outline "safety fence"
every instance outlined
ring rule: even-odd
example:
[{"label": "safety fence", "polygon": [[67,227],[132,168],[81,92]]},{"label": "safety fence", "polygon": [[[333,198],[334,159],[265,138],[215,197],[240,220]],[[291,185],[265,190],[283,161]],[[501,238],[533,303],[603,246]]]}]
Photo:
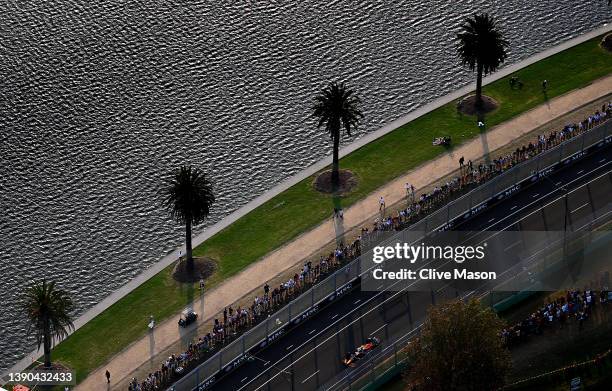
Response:
[{"label": "safety fence", "polygon": [[[612,205],[608,202],[600,208],[591,210],[581,218],[573,222],[571,229],[574,230],[551,242],[543,243],[540,249],[533,252],[525,262],[510,268],[505,274],[504,282],[498,283],[500,285],[516,279],[522,280],[526,288],[524,292],[541,289],[542,281],[562,267],[567,267],[568,262],[575,266],[585,258],[593,261],[591,254],[609,247],[612,240],[612,235],[609,230],[597,230],[612,221]],[[327,381],[320,389],[327,391],[354,390],[374,390],[410,366],[408,348],[411,340],[419,334],[421,329],[420,325],[400,337],[381,345],[379,350],[362,361],[357,368],[349,368]],[[571,209],[565,199],[567,194],[558,198],[541,209],[534,215],[524,217],[515,223],[517,228],[528,219],[532,224],[534,219],[540,220],[543,225],[546,221],[546,209],[564,210],[564,214],[571,215]],[[592,188],[602,186],[612,189],[612,178],[609,172],[574,190],[574,192],[591,192]],[[479,290],[470,292],[462,298],[466,299],[473,295],[485,304],[495,308],[498,300],[492,300],[491,287],[484,284]],[[590,281],[589,276],[582,275]]]},{"label": "safety fence", "polygon": [[[169,390],[175,391],[204,390],[210,388],[220,377],[238,367],[252,354],[279,338],[291,328],[307,319],[315,313],[325,304],[334,300],[350,290],[365,271],[360,270],[360,259],[357,258],[332,274],[292,301],[268,318],[223,348],[174,384]],[[466,220],[490,207],[497,202],[514,194],[524,187],[586,155],[591,151],[612,142],[612,121],[607,121],[602,124],[566,141],[519,164],[427,216],[404,230],[427,232],[451,229],[462,221]],[[363,249],[385,242],[392,242],[400,237],[401,232],[390,237],[388,232],[372,232],[362,244]]]}]

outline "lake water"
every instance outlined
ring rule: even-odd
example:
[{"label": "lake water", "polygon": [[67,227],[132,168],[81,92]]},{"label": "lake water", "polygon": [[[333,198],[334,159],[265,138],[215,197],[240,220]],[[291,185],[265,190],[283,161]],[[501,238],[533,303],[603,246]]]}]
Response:
[{"label": "lake water", "polygon": [[483,9],[495,15],[511,46],[509,64],[600,26],[612,16],[606,0],[484,1],[310,1],[182,1],[58,0],[51,2],[4,1],[0,5],[0,270],[0,372],[34,348],[33,340],[26,335],[20,304],[24,283],[50,277],[73,294],[81,313],[177,247],[183,239],[182,227],[173,223],[160,205],[159,189],[168,172],[184,163],[201,167],[212,176],[218,199],[209,223],[214,223],[279,182],[330,153],[329,135],[317,129],[311,115],[312,96],[331,79],[346,79],[362,98],[365,118],[357,138],[430,101],[472,81],[473,75],[460,67],[455,55],[454,33],[465,17]]}]

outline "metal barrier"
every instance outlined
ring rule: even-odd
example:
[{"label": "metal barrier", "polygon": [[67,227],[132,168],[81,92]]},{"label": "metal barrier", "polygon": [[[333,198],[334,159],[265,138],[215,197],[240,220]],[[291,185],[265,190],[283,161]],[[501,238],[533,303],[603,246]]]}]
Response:
[{"label": "metal barrier", "polygon": [[[608,204],[599,209],[592,209],[590,214],[579,221],[572,223],[574,231],[568,232],[568,236],[552,242],[544,243],[542,249],[534,251],[525,264],[514,266],[508,270],[508,277],[500,285],[517,278],[525,280],[527,285],[533,285],[537,287],[540,274],[544,275],[555,269],[565,258],[565,250],[559,254],[560,249],[577,242],[578,246],[568,250],[568,254],[580,253],[586,245],[609,245],[612,240],[612,234],[593,235],[593,229],[609,223],[612,219],[612,205]],[[356,368],[347,369],[326,382],[320,389],[327,391],[375,389],[374,385],[379,386],[401,372],[407,366],[409,357],[406,350],[411,340],[420,333],[420,325],[400,337],[388,343],[381,345],[381,349]],[[566,195],[541,208],[536,217],[546,224],[546,208],[555,209],[565,209],[565,213],[571,213],[564,199]],[[606,187],[612,186],[611,178],[609,173],[596,178],[573,191],[584,189],[590,193],[590,187],[601,185],[600,180],[606,181]],[[492,293],[483,287],[484,291],[479,294],[479,299],[491,307],[497,303],[484,299]],[[526,216],[514,224],[519,227],[521,221],[531,218]],[[462,299],[467,298],[477,292],[471,292]],[[526,270],[525,265],[530,265]]]},{"label": "metal barrier", "polygon": [[[344,292],[362,275],[359,257],[337,271],[289,303],[266,320],[254,327],[201,364],[174,384],[169,390],[175,391],[192,390],[202,391],[210,387],[218,377],[240,365],[247,357],[247,353],[254,349],[262,348],[282,335],[290,325],[296,325],[313,314],[323,302],[337,298]],[[511,195],[527,184],[536,181],[547,173],[584,155],[586,150],[612,142],[612,119],[530,159],[519,164],[428,215],[405,230],[427,232],[450,229],[462,219],[466,219],[480,212],[495,202]],[[371,234],[362,246],[371,246],[387,242],[397,241],[401,231],[389,237],[388,233],[381,235]]]}]

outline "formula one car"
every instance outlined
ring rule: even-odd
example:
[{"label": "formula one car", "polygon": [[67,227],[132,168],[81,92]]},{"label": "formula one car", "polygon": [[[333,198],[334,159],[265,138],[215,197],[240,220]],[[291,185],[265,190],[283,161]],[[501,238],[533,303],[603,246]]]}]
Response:
[{"label": "formula one car", "polygon": [[357,364],[354,363],[362,358],[368,353],[380,345],[380,339],[375,337],[371,337],[373,338],[369,338],[353,352],[347,352],[342,362],[345,366],[349,367],[353,367]]},{"label": "formula one car", "polygon": [[184,310],[178,322],[179,326],[184,327],[186,327],[197,320],[198,314],[194,312],[194,311],[190,309],[185,309],[187,310]]}]

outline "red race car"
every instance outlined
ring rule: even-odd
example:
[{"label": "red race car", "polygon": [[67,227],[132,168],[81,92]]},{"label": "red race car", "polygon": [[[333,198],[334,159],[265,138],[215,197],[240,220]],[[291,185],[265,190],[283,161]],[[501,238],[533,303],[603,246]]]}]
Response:
[{"label": "red race car", "polygon": [[356,361],[364,357],[367,353],[375,348],[380,344],[380,340],[375,337],[371,337],[373,338],[369,338],[353,352],[347,352],[342,362],[345,366],[350,367],[354,367]]}]

